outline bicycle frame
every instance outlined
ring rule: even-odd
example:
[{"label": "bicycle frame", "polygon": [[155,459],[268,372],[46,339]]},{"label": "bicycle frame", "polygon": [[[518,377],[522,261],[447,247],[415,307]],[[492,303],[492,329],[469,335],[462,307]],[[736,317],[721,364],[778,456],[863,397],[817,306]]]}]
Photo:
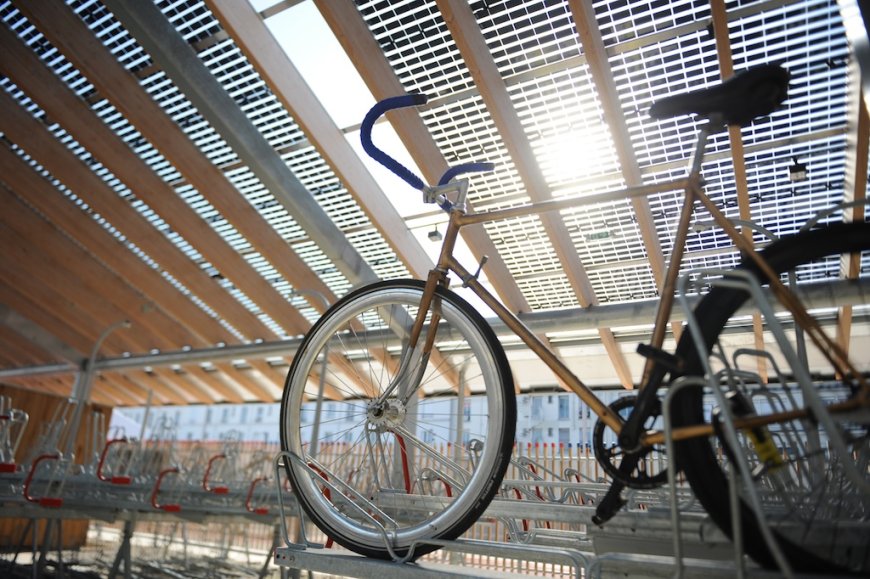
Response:
[{"label": "bicycle frame", "polygon": [[[653,348],[660,349],[664,341],[667,326],[673,307],[675,289],[696,199],[703,205],[740,251],[758,263],[777,299],[794,315],[796,324],[806,332],[841,375],[854,377],[867,393],[868,384],[861,374],[854,369],[843,350],[824,333],[793,293],[782,284],[777,276],[755,249],[750,237],[741,233],[709,198],[704,191],[701,169],[708,136],[724,127],[718,119],[712,117],[699,133],[687,177],[659,184],[633,187],[581,197],[554,199],[506,209],[481,212],[467,212],[465,204],[465,187],[459,187],[459,197],[449,212],[449,220],[436,266],[430,271],[419,310],[410,337],[408,352],[416,352],[426,316],[431,307],[437,286],[448,286],[448,272],[454,272],[498,317],[519,338],[610,428],[619,436],[627,422],[606,405],[562,362],[551,348],[540,340],[515,314],[508,309],[477,280],[478,273],[472,274],[455,259],[453,253],[458,235],[462,227],[513,218],[534,215],[603,202],[641,198],[658,193],[681,190],[685,194],[669,265],[659,294],[661,298],[657,312],[650,344]],[[736,420],[734,425],[739,428],[768,424],[781,420],[795,419],[793,412]],[[671,433],[674,440],[713,435],[712,425],[675,428]],[[420,355],[428,356],[434,345],[438,319],[436,305]],[[657,362],[648,357],[641,383],[641,390],[650,387],[657,388],[664,373],[659,374],[657,381],[649,379]],[[647,447],[665,442],[661,431],[640,434],[640,446]],[[855,404],[849,401],[830,410],[846,410]],[[381,396],[385,399],[392,391],[392,387]],[[438,194],[440,188],[434,188],[430,195]],[[457,190],[455,183],[448,188]]]}]

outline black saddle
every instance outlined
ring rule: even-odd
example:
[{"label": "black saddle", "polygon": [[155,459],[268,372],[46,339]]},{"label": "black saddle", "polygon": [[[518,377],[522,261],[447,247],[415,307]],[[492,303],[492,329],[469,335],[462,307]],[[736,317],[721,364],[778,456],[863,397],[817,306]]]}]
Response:
[{"label": "black saddle", "polygon": [[767,64],[754,67],[733,76],[724,82],[715,86],[687,93],[666,97],[654,103],[649,112],[650,116],[659,119],[691,114],[695,114],[708,118],[718,115],[724,123],[744,126],[756,118],[767,115],[774,111],[786,98],[790,75],[785,69],[778,65]]}]

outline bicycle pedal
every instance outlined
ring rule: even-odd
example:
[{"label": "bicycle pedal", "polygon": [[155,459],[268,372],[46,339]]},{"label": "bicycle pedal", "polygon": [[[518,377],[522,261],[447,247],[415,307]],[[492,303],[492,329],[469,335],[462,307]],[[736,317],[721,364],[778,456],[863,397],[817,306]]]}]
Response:
[{"label": "bicycle pedal", "polygon": [[682,359],[675,355],[650,345],[640,343],[636,348],[637,353],[646,358],[652,359],[658,364],[667,369],[673,371],[681,371],[683,366]]}]

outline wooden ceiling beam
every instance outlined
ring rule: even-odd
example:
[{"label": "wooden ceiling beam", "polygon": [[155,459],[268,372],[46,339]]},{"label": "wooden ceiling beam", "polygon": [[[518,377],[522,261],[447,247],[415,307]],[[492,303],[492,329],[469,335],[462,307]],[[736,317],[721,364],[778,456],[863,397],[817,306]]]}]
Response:
[{"label": "wooden ceiling beam", "polygon": [[170,403],[169,399],[164,396],[163,392],[149,386],[150,380],[146,381],[146,385],[142,385],[137,381],[132,379],[123,372],[101,372],[100,375],[115,388],[130,396],[147,401],[150,394],[152,405],[164,405]]},{"label": "wooden ceiling beam", "polygon": [[[737,195],[738,210],[740,219],[746,221],[752,221],[743,141],[741,127],[736,125],[729,125],[728,130],[734,179]],[[725,81],[734,75],[733,61],[728,26],[728,19],[725,0],[710,0],[712,21],[718,59],[721,81]],[[764,325],[761,315],[757,312],[753,317],[754,339],[755,350],[765,351],[765,345],[763,333]],[[765,359],[760,356],[756,359],[758,370],[762,381],[766,382],[768,377],[768,368]],[[749,227],[743,227],[742,233],[746,239],[752,241],[754,232]]]},{"label": "wooden ceiling beam", "polygon": [[[90,311],[100,317],[100,312],[76,302],[66,293],[55,287],[42,283],[28,270],[13,266],[0,260],[0,278],[4,279],[0,287],[0,297],[3,303],[12,307],[63,341],[82,351],[90,352],[103,329],[118,320],[113,320],[101,326],[99,317],[96,319],[91,316]],[[101,351],[117,356],[131,350],[136,344],[120,333],[108,337]]]},{"label": "wooden ceiling beam", "polygon": [[238,384],[252,396],[256,401],[263,402],[274,402],[276,398],[275,394],[267,387],[252,376],[240,372],[231,361],[216,361],[211,364],[228,379]]},{"label": "wooden ceiling beam", "polygon": [[[0,271],[5,283],[13,284],[17,290],[32,297],[37,306],[53,313],[71,327],[84,328],[90,335],[97,334],[94,343],[102,330],[124,319],[123,313],[94,299],[93,295],[79,284],[50,271],[51,264],[35,260],[31,262],[33,268],[20,264],[0,263]],[[101,351],[114,355],[150,349],[149,343],[133,332],[120,332],[110,336],[104,343]],[[7,236],[0,233],[0,243],[9,243]]]},{"label": "wooden ceiling beam", "polygon": [[60,363],[66,362],[76,365],[84,358],[84,351],[78,351],[41,326],[28,319],[0,300],[0,324],[27,342],[46,351]]},{"label": "wooden ceiling beam", "polygon": [[[117,320],[129,319],[135,326],[134,334],[146,343],[145,349],[174,349],[186,344],[204,345],[164,312],[61,232],[14,198],[0,190],[0,199],[8,218],[7,222],[19,237],[21,245],[16,250],[18,260],[24,262],[34,275],[67,291],[71,288],[80,288],[84,298]],[[15,246],[11,242],[7,247],[11,249]]]},{"label": "wooden ceiling beam", "polygon": [[[857,63],[852,62],[849,79],[847,114],[847,138],[844,191],[844,202],[866,200],[868,175],[868,155],[870,155],[870,117],[865,94],[861,86],[861,74]],[[838,319],[836,341],[847,354],[850,349],[853,308],[849,306],[841,306],[838,311]],[[857,279],[861,271],[861,254],[841,255],[840,277],[846,279]],[[865,204],[858,204],[853,208],[844,210],[844,221],[861,221],[865,219],[866,208]]]},{"label": "wooden ceiling beam", "polygon": [[[456,44],[476,85],[532,202],[544,201],[552,198],[551,190],[537,162],[530,142],[511,100],[507,87],[496,66],[471,9],[467,3],[450,0],[438,0],[437,4]],[[559,215],[542,214],[539,218],[557,256],[581,306],[588,307],[597,303],[595,293],[586,271],[563,220]],[[632,388],[633,384],[626,362],[609,329],[604,328],[598,331],[624,387]]]},{"label": "wooden ceiling beam", "polygon": [[278,395],[273,394],[273,401],[280,401],[283,393],[284,381],[286,377],[286,372],[281,372],[263,359],[250,358],[252,359],[245,359],[245,363],[250,367],[252,372],[256,373],[260,380],[264,381],[268,384],[268,388]]},{"label": "wooden ceiling beam", "polygon": [[14,364],[5,363],[5,367],[17,367],[40,364],[46,360],[54,358],[55,356],[37,344],[25,338],[7,326],[0,324],[0,344],[3,344],[2,350],[5,355],[7,360],[14,362]]},{"label": "wooden ceiling beam", "polygon": [[165,385],[173,389],[185,392],[189,397],[193,403],[198,403],[208,405],[217,402],[212,393],[208,390],[197,383],[185,380],[171,367],[153,367],[150,372]]},{"label": "wooden ceiling beam", "polygon": [[234,343],[239,340],[216,320],[169,282],[156,270],[150,267],[123,243],[87,215],[68,198],[61,195],[58,190],[6,146],[0,146],[0,179],[20,198],[36,209],[73,239],[89,253],[123,278],[130,285],[142,291],[145,297],[186,327],[197,339],[191,345],[199,344],[209,346],[219,343]]},{"label": "wooden ceiling beam", "polygon": [[341,128],[337,126],[299,72],[287,56],[259,15],[249,3],[230,0],[207,0],[207,4],[255,68],[298,123],[310,142],[327,162],[375,227],[414,276],[423,279],[434,264],[348,142]]},{"label": "wooden ceiling beam", "polygon": [[118,405],[131,406],[141,406],[146,404],[147,397],[135,392],[131,389],[119,386],[115,379],[115,375],[99,373],[94,378],[94,387],[109,394],[121,403]]},{"label": "wooden ceiling beam", "polygon": [[[530,199],[535,202],[547,200],[552,197],[550,188],[537,162],[529,140],[511,100],[506,86],[490,53],[473,13],[467,3],[448,0],[438,0],[437,5],[476,85]],[[581,305],[588,307],[596,302],[594,292],[565,225],[559,215],[542,214],[540,218],[552,246]]]},{"label": "wooden ceiling beam", "polygon": [[[593,7],[589,0],[570,0],[569,4],[589,69],[618,158],[622,175],[627,187],[642,186],[643,180],[620,103],[619,96],[601,33]],[[664,284],[665,272],[665,262],[648,199],[642,196],[631,201],[656,286],[660,293]],[[623,386],[630,389],[634,383],[626,361],[610,329],[600,329],[599,334]],[[679,324],[673,324],[675,335],[680,331]]]},{"label": "wooden ceiling beam", "polygon": [[[0,118],[0,128],[8,139],[18,145],[79,197],[95,212],[124,231],[124,235],[175,278],[182,281],[187,288],[243,334],[252,337],[273,335],[270,329],[225,290],[216,279],[211,277],[177,247],[152,226],[148,220],[91,171],[86,165],[55,139],[41,123],[18,105],[5,92],[0,92],[0,107],[5,112]],[[0,63],[5,59],[0,49]]]},{"label": "wooden ceiling beam", "polygon": [[244,396],[240,393],[237,385],[230,385],[216,376],[214,372],[206,371],[200,364],[189,364],[182,366],[185,378],[190,381],[196,381],[213,390],[225,400],[231,403],[242,403],[245,401]]},{"label": "wooden ceiling beam", "polygon": [[177,387],[176,385],[164,383],[158,376],[144,369],[127,369],[124,374],[127,380],[147,389],[151,389],[165,401],[171,404],[186,405],[196,400],[190,393]]},{"label": "wooden ceiling beam", "polygon": [[[173,230],[184,238],[227,278],[280,324],[291,332],[302,333],[310,324],[242,255],[236,251],[144,161],[92,111],[90,107],[37,58],[35,54],[8,31],[2,37],[2,49],[8,54],[0,59],[3,71],[53,118],[58,120],[70,134],[163,219]],[[189,143],[183,156],[166,158],[210,201],[218,201],[216,208],[245,235],[254,233],[254,240],[267,234],[268,242],[254,243],[267,259],[281,252],[294,255],[287,245],[222,173],[202,154],[183,132],[147,94],[138,83],[74,14],[65,7],[51,12],[58,17],[51,20],[52,27],[67,24],[63,33],[68,58],[78,65],[83,51],[87,54],[85,74],[92,78],[97,69],[100,73],[96,85],[115,89],[104,95],[130,116],[129,121],[158,148],[168,139]],[[258,215],[256,222],[240,223],[243,215]],[[151,107],[133,108],[130,103],[147,100]],[[201,168],[214,176],[209,181],[193,168]],[[291,267],[309,269],[298,258]],[[57,40],[51,29],[43,32],[53,41]],[[46,13],[40,13],[39,26],[45,25]],[[237,198],[235,203],[227,202],[226,197]],[[292,275],[290,269],[282,273]]]},{"label": "wooden ceiling beam", "polygon": [[[621,106],[619,96],[597,19],[590,0],[569,0],[570,6],[589,70],[593,80],[608,128],[612,138],[626,186],[630,187],[641,186],[644,182]],[[661,290],[664,280],[664,258],[648,199],[644,196],[631,201],[657,287]]]},{"label": "wooden ceiling beam", "polygon": [[111,388],[107,381],[104,380],[98,375],[93,377],[92,387],[88,402],[90,403],[103,404],[113,408],[119,406],[129,405],[134,400],[124,393],[115,389]]},{"label": "wooden ceiling beam", "polygon": [[[232,98],[182,36],[157,6],[149,3],[130,3],[113,0],[103,0],[105,4],[126,29],[133,34],[137,41],[162,68],[166,75],[247,166],[253,174],[306,232],[311,240],[351,284],[370,282],[380,278],[303,184],[290,169],[236,101]],[[292,253],[275,250],[275,241],[282,238],[268,226],[248,228],[242,231],[246,238],[270,260],[285,258]],[[258,215],[245,200],[236,195],[231,198],[238,207],[239,214],[247,208],[253,220]],[[59,28],[57,36],[60,43],[70,35],[66,28]],[[194,184],[196,175],[189,160],[187,166],[179,169],[192,171],[188,178]],[[273,261],[277,271],[285,271],[280,261]],[[315,287],[318,277],[312,274],[310,287]],[[297,281],[304,270],[288,277]],[[177,139],[164,143],[168,146],[178,145]],[[95,76],[104,76],[103,70],[96,70]],[[119,102],[122,111],[127,103]],[[288,267],[289,274],[293,274],[293,267]],[[235,217],[231,211],[225,215]],[[163,135],[154,135],[153,140]],[[304,288],[306,284],[296,283]]]}]

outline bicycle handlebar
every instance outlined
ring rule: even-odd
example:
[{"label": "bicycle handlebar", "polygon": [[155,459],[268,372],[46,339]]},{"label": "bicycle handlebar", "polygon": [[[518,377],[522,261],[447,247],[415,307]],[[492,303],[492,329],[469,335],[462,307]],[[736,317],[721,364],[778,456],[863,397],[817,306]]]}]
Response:
[{"label": "bicycle handlebar", "polygon": [[[375,104],[367,113],[361,125],[361,143],[366,153],[417,190],[425,190],[426,186],[423,180],[399,162],[373,144],[371,134],[374,123],[388,111],[403,108],[422,105],[428,103],[428,96],[421,94],[409,94],[385,99]],[[471,162],[448,168],[439,181],[438,186],[445,185],[458,175],[471,172],[482,172],[494,170],[494,164],[487,162]]]},{"label": "bicycle handlebar", "polygon": [[376,120],[390,110],[421,105],[427,102],[427,96],[420,94],[406,95],[388,98],[379,102],[372,107],[366,115],[361,126],[361,142],[366,153],[408,183],[414,189],[423,190],[425,186],[424,182],[410,170],[375,146],[371,139],[371,130]]}]

